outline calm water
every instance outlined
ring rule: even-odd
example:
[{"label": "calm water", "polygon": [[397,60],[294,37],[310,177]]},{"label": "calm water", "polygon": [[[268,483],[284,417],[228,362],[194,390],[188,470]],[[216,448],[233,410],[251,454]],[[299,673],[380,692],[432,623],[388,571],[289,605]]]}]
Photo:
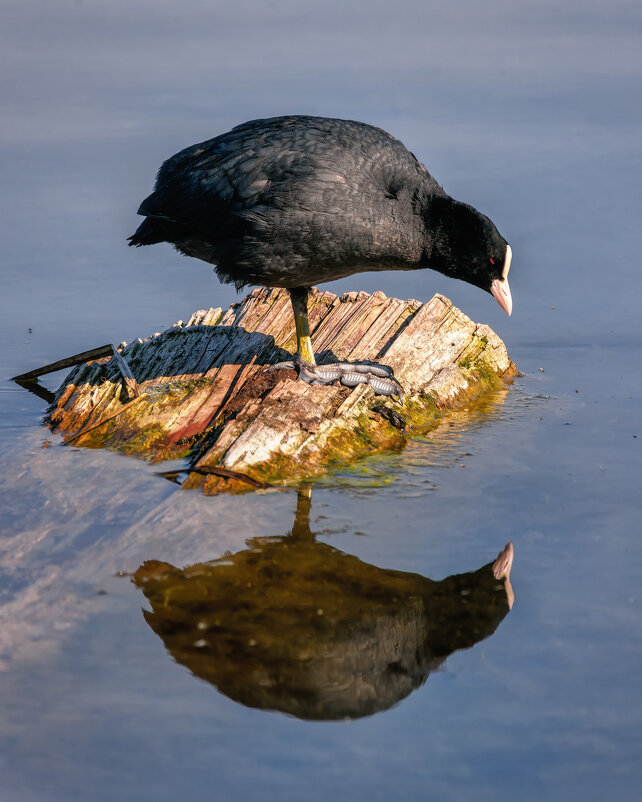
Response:
[{"label": "calm water", "polygon": [[[3,258],[0,299],[0,802],[150,800],[496,799],[637,799],[642,781],[642,581],[640,237],[642,166],[642,13],[638,2],[547,2],[359,3],[241,2],[23,2],[3,0],[0,45]],[[197,309],[235,300],[203,263],[181,258],[169,248],[127,249],[125,239],[163,157],[247,119],[295,112],[354,118],[380,125],[404,141],[453,195],[489,213],[513,247],[513,316],[509,321],[488,295],[429,273],[360,275],[328,286],[333,290],[363,289],[425,300],[440,290],[475,319],[495,327],[524,376],[482,408],[457,415],[400,455],[379,457],[316,483],[308,524],[298,515],[296,490],[215,499],[181,491],[146,466],[118,455],[64,448],[39,424],[45,406],[7,378],[76,351],[157,331]],[[194,647],[194,634],[236,614],[226,587],[271,575],[280,592],[239,595],[250,618],[216,642]],[[479,589],[476,577],[509,540],[514,542],[514,607],[508,612],[502,588]],[[470,595],[476,634],[465,636],[449,593],[460,582]],[[326,628],[328,609],[339,624]],[[323,599],[323,615],[309,606]]]}]

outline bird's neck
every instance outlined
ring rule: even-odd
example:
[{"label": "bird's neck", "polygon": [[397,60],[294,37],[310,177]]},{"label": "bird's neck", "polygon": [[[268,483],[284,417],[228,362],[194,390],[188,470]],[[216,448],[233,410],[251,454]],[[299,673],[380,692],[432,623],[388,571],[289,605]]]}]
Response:
[{"label": "bird's neck", "polygon": [[448,196],[436,196],[428,200],[424,217],[426,229],[424,250],[422,256],[422,265],[446,275],[451,275],[453,268],[454,236],[454,210],[453,205],[457,202]]}]

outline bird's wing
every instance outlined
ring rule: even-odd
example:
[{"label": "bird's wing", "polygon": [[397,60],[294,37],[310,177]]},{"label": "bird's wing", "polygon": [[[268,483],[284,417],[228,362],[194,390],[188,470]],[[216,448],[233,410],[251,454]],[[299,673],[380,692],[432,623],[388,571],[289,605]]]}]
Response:
[{"label": "bird's wing", "polygon": [[175,221],[214,241],[239,232],[238,225],[251,240],[269,237],[316,236],[315,231],[333,228],[322,219],[334,218],[341,231],[348,252],[356,245],[349,231],[354,231],[356,237],[390,216],[390,204],[404,207],[404,216],[412,215],[413,196],[432,178],[401,143],[378,129],[358,123],[311,118],[276,118],[272,120],[246,123],[223,135],[187,148],[165,162],[159,172],[154,192],[140,205],[139,214]]}]

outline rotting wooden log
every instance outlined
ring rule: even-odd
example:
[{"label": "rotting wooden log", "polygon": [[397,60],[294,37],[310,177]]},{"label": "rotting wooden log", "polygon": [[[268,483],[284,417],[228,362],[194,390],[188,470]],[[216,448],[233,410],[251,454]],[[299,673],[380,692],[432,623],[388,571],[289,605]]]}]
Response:
[{"label": "rotting wooden log", "polygon": [[470,401],[514,376],[516,371],[501,340],[488,326],[475,324],[442,295],[435,295],[429,303],[385,297],[384,293],[351,292],[340,298],[331,293],[315,291],[310,298],[310,323],[313,345],[320,361],[349,360],[376,360],[391,366],[406,392],[403,404],[376,396],[366,384],[352,389],[340,385],[310,386],[296,380],[293,370],[266,371],[266,366],[289,358],[296,345],[289,295],[284,290],[257,289],[225,312],[219,308],[196,312],[185,326],[178,324],[161,334],[128,344],[121,352],[136,378],[140,394],[134,405],[124,396],[117,359],[76,367],[64,381],[49,412],[48,425],[75,445],[111,448],[155,461],[176,457],[189,457],[192,469],[183,487],[201,486],[207,494],[224,489],[247,489],[248,483],[207,471],[215,467],[273,485],[299,479],[375,451],[401,447],[408,437],[427,429],[449,409]]}]

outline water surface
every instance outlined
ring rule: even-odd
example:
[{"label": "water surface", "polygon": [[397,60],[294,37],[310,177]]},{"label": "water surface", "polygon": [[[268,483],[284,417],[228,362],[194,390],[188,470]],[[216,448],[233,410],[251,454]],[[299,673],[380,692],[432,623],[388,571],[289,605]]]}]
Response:
[{"label": "water surface", "polygon": [[[635,799],[642,780],[640,471],[641,463],[640,233],[642,12],[634,3],[468,3],[257,3],[94,2],[22,3],[9,0],[3,6],[2,63],[3,256],[0,301],[0,505],[0,798],[3,802],[135,799],[446,799]],[[135,573],[150,560],[182,570],[253,550],[251,543],[281,544],[295,522],[296,490],[210,498],[182,491],[142,463],[113,454],[64,447],[40,425],[44,403],[11,383],[8,377],[89,347],[149,335],[205,306],[224,306],[236,298],[204,264],[180,257],[168,247],[127,249],[138,203],[149,192],[159,162],[180,148],[252,117],[308,113],[359,119],[382,126],[407,144],[450,193],[489,214],[513,246],[513,318],[507,319],[491,298],[468,286],[424,272],[363,274],[327,286],[334,291],[361,289],[426,300],[439,290],[473,318],[496,329],[524,376],[481,408],[460,413],[398,455],[379,456],[315,483],[309,526],[330,566],[359,565],[368,577],[411,575],[415,584],[475,573],[512,540],[514,606],[488,636],[413,665],[402,660],[388,687],[412,689],[370,715],[314,721],[276,704],[246,706],[257,697],[227,693],[179,658],[147,622],[153,609]],[[420,630],[416,613],[407,613],[399,643]],[[376,639],[348,637],[355,655]]]}]

